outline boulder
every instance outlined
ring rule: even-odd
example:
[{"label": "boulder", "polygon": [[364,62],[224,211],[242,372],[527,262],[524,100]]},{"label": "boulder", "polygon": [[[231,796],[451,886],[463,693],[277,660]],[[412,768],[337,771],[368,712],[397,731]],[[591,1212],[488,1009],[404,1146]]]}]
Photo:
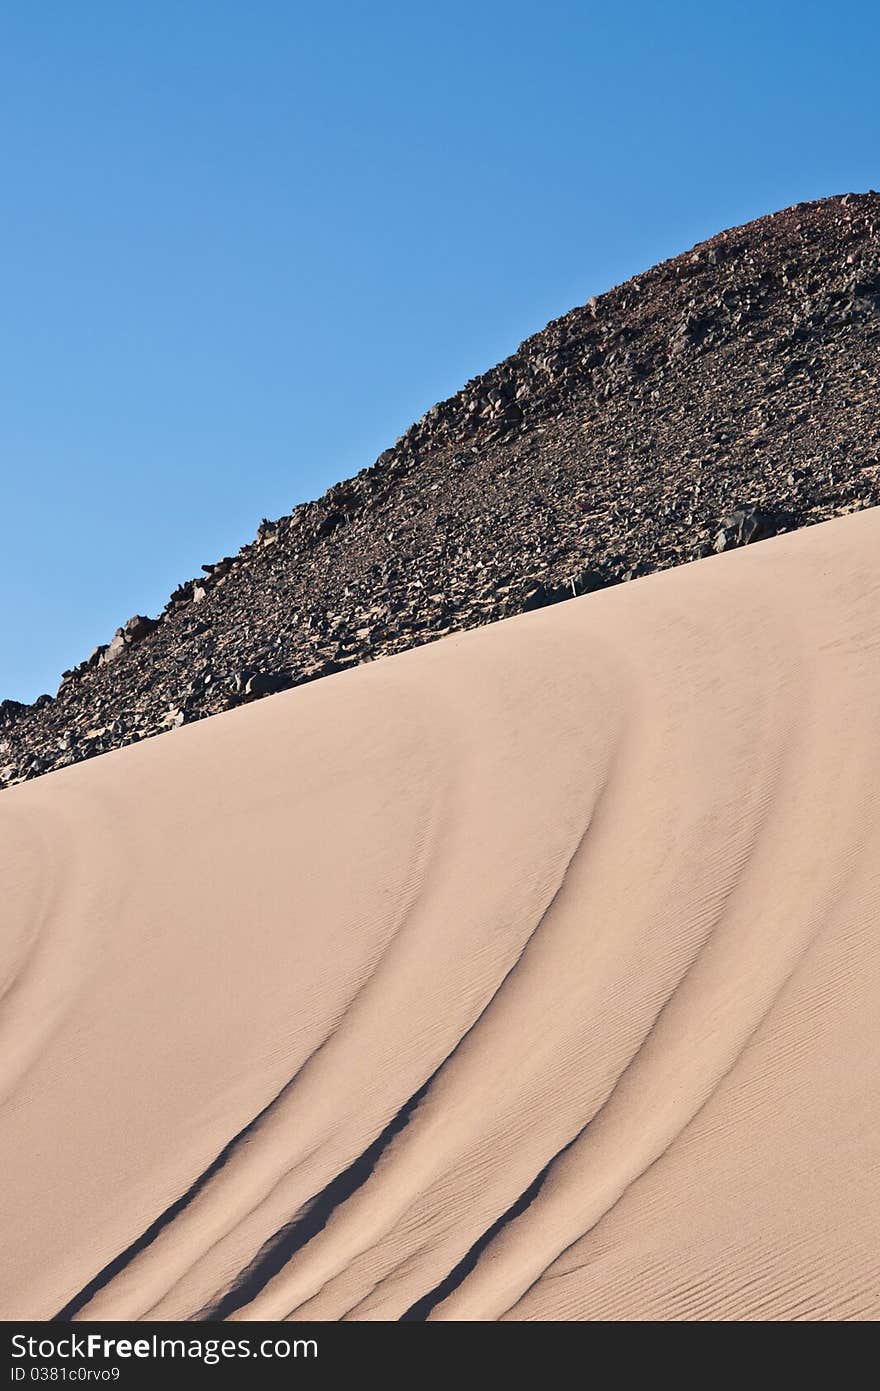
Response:
[{"label": "boulder", "polygon": [[101,659],[103,664],[108,664],[113,662],[124,653],[127,646],[123,629],[118,629],[105,650]]},{"label": "boulder", "polygon": [[136,615],[128,619],[122,630],[126,642],[130,645],[138,643],[151,633],[158,625],[157,620],[141,615]]},{"label": "boulder", "polygon": [[771,534],[769,515],[758,508],[750,505],[735,509],[722,518],[713,542],[713,549],[717,554],[732,548],[740,547],[765,538]]},{"label": "boulder", "polygon": [[294,683],[290,671],[278,671],[276,672],[258,672],[248,678],[244,687],[244,694],[249,697],[256,698],[279,692],[288,688]]},{"label": "boulder", "polygon": [[29,708],[27,704],[13,699],[5,699],[0,702],[0,728],[7,728],[16,722]]}]

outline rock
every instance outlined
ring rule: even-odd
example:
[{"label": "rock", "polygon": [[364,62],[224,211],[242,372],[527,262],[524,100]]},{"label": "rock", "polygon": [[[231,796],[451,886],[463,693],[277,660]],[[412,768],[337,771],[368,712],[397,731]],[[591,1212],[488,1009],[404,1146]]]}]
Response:
[{"label": "rock", "polygon": [[195,581],[191,580],[183,583],[176,588],[172,593],[166,606],[166,610],[189,603],[192,599]]},{"label": "rock", "polygon": [[529,584],[525,590],[520,607],[522,612],[530,612],[544,607],[554,601],[546,587],[542,582]]},{"label": "rock", "polygon": [[135,615],[128,620],[122,628],[117,629],[111,642],[103,649],[94,649],[101,654],[96,660],[105,665],[114,662],[130,647],[139,643],[158,627],[158,621],[141,615]]},{"label": "rock", "polygon": [[127,646],[123,629],[118,629],[111,641],[106,647],[101,660],[103,664],[108,664],[117,660],[126,650]]},{"label": "rock", "polygon": [[769,535],[769,516],[756,507],[747,506],[736,509],[722,518],[713,542],[713,549],[717,554],[732,548],[748,545]]},{"label": "rock", "polygon": [[227,574],[233,565],[233,558],[228,556],[217,562],[203,564],[201,567],[205,574],[213,579],[217,579]]},{"label": "rock", "polygon": [[158,621],[142,615],[136,615],[128,619],[122,630],[125,641],[131,645],[141,642],[144,638],[154,631],[158,625]]},{"label": "rock", "polygon": [[[549,324],[502,362],[432,409],[369,469],[259,530],[260,542],[202,568],[204,574],[177,587],[160,622],[137,615],[66,680],[53,707],[0,706],[2,786],[59,765],[162,731],[182,710],[190,720],[458,631],[570,597],[880,502],[880,198],[873,193],[792,208],[717,237]],[[124,654],[148,636],[149,661]],[[82,740],[86,729],[102,729],[100,740]],[[225,583],[221,602],[203,602]],[[750,501],[772,497],[772,511]]]},{"label": "rock", "polygon": [[269,672],[258,672],[248,678],[244,686],[244,694],[249,697],[257,698],[282,691],[289,688],[294,682],[291,673],[287,671]]},{"label": "rock", "polygon": [[523,613],[587,594],[603,588],[614,581],[614,577],[594,568],[587,568],[573,575],[560,585],[549,585],[545,582],[532,582],[527,587],[520,607]]},{"label": "rock", "polygon": [[7,728],[16,722],[29,708],[25,703],[12,699],[5,699],[0,702],[0,728]]},{"label": "rock", "polygon": [[560,598],[579,597],[602,589],[615,582],[614,576],[596,567],[589,567],[572,576],[565,586],[561,588]]},{"label": "rock", "polygon": [[324,538],[329,536],[344,524],[345,519],[344,515],[338,511],[333,511],[322,520],[318,525],[314,534],[319,538]]}]

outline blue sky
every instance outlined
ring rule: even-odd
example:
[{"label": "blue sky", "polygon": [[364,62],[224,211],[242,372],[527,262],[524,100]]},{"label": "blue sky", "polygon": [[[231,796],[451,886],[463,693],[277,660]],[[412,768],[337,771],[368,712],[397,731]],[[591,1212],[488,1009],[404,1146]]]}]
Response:
[{"label": "blue sky", "polygon": [[7,0],[0,10],[0,695],[32,700],[134,612],[157,613],[175,584],[254,537],[257,525],[367,465],[431,404],[498,360],[553,316],[720,229],[797,201],[880,184],[879,17],[874,3],[571,3],[476,0],[429,4],[218,0]]}]

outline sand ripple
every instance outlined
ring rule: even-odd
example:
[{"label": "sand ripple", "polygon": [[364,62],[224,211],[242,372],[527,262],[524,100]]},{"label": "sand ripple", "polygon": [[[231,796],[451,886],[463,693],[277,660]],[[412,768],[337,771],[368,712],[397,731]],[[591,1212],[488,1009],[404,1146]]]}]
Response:
[{"label": "sand ripple", "polygon": [[0,939],[0,1221],[7,1237],[0,1281],[2,1317],[309,1319],[610,1319],[876,1318],[880,1313],[880,939],[880,561],[880,511],[873,511],[532,614],[317,683],[8,791],[0,800],[3,935]]}]

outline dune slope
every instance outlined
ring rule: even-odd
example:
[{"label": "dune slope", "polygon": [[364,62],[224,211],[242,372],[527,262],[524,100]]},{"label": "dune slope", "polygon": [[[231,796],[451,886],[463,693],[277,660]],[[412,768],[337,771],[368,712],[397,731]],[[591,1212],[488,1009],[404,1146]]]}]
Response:
[{"label": "dune slope", "polygon": [[1,797],[0,1228],[5,1232],[0,1287],[2,1317],[370,1319],[870,1318],[880,1316],[880,932],[880,740],[880,510],[870,511],[520,617],[344,673],[12,789]]}]

